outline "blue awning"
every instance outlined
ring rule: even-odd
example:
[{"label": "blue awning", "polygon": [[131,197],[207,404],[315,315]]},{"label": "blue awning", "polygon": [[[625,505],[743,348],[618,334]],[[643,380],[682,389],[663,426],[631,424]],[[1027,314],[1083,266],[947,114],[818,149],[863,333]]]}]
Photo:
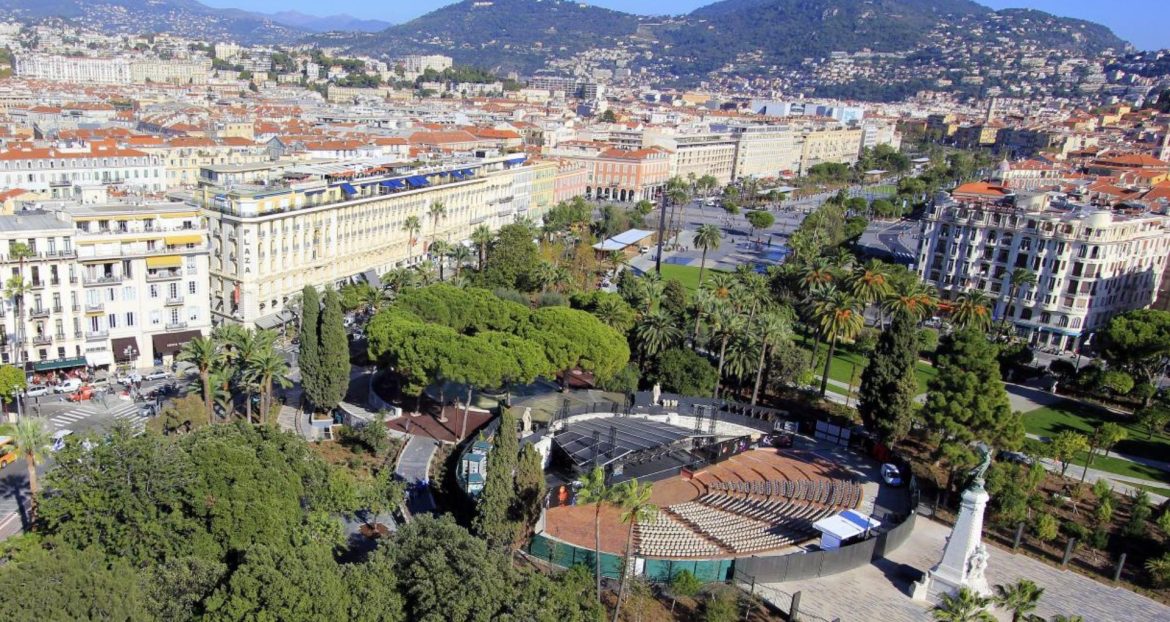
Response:
[{"label": "blue awning", "polygon": [[424,187],[429,183],[424,176],[412,176],[407,178],[407,183],[415,187]]},{"label": "blue awning", "polygon": [[461,179],[465,176],[464,175],[461,171],[453,171],[449,172],[449,174],[452,178],[457,179]]},{"label": "blue awning", "polygon": [[351,184],[344,182],[340,184],[341,190],[346,194],[351,196],[357,194],[358,191]]},{"label": "blue awning", "polygon": [[506,163],[509,164],[516,164],[523,163],[528,158],[525,156],[519,156],[515,157],[507,158]]},{"label": "blue awning", "polygon": [[468,176],[473,176],[474,174],[474,169],[465,169],[461,171],[463,175]]},{"label": "blue awning", "polygon": [[404,184],[403,180],[399,179],[395,179],[391,180],[385,180],[381,182],[381,186],[395,189],[400,189],[404,188]]},{"label": "blue awning", "polygon": [[312,190],[309,190],[304,193],[306,196],[310,196],[318,194],[325,192],[325,189],[316,189]]}]

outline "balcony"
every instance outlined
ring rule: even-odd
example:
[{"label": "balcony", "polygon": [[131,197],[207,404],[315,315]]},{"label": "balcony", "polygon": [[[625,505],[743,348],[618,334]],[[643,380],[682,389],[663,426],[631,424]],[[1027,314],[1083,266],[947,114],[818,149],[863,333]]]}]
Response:
[{"label": "balcony", "polygon": [[35,346],[42,346],[51,345],[53,339],[48,335],[37,335],[33,337],[32,341]]},{"label": "balcony", "polygon": [[85,311],[88,313],[104,313],[104,303],[87,303],[85,306]]},{"label": "balcony", "polygon": [[77,304],[72,304],[70,307],[72,312],[80,312],[81,309],[81,305]]},{"label": "balcony", "polygon": [[54,337],[55,340],[59,341],[63,341],[67,338],[66,337],[65,333],[57,333]]},{"label": "balcony", "polygon": [[50,312],[48,307],[37,307],[29,310],[29,316],[32,318],[43,318],[48,317]]},{"label": "balcony", "polygon": [[52,307],[52,312],[56,314],[59,314],[63,312],[63,307],[59,305],[56,305]]},{"label": "balcony", "polygon": [[83,277],[83,284],[86,286],[110,285],[119,284],[123,281],[123,276],[119,274],[105,274],[98,276],[88,276]]},{"label": "balcony", "polygon": [[188,323],[184,321],[185,322],[168,322],[165,326],[165,330],[180,330],[188,328]]},{"label": "balcony", "polygon": [[30,288],[35,290],[39,289],[43,289],[46,285],[46,281],[42,280],[32,280],[28,283]]},{"label": "balcony", "polygon": [[165,301],[165,306],[180,306],[184,304],[184,296],[168,296]]},{"label": "balcony", "polygon": [[108,338],[109,334],[108,330],[101,330],[97,331],[88,331],[84,334],[87,341],[98,341],[103,340]]},{"label": "balcony", "polygon": [[148,272],[146,276],[147,282],[155,282],[182,279],[182,270],[174,269],[176,270],[160,270],[153,272]]}]

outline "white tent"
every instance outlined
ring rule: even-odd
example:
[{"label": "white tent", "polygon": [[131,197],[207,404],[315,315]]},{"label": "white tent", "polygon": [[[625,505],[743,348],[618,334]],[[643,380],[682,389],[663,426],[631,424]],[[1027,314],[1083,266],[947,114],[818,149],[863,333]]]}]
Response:
[{"label": "white tent", "polygon": [[832,550],[840,547],[842,542],[859,535],[868,533],[881,526],[880,522],[874,519],[854,510],[847,510],[839,514],[822,519],[813,524],[813,527],[822,533],[821,548],[825,550]]}]

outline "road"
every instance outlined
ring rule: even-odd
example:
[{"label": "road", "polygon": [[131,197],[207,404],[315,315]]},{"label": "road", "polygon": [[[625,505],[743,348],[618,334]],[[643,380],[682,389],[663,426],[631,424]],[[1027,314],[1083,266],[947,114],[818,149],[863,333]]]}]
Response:
[{"label": "road", "polygon": [[408,497],[407,506],[412,515],[434,511],[435,506],[428,484],[430,462],[439,445],[438,441],[429,438],[418,436],[411,436],[403,448],[396,466],[396,474],[406,482],[412,492]]}]

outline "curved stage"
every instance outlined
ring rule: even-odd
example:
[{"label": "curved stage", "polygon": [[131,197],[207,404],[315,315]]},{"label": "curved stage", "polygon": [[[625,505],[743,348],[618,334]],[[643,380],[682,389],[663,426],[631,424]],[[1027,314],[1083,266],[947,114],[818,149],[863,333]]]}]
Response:
[{"label": "curved stage", "polygon": [[[652,502],[660,508],[653,522],[635,527],[635,545],[638,556],[679,559],[698,558],[711,559],[780,552],[817,536],[810,524],[821,518],[860,505],[863,496],[854,472],[813,454],[795,450],[761,449],[748,451],[696,472],[689,480],[680,475],[652,483]],[[563,505],[547,509],[545,533],[549,536],[589,550],[594,547],[594,506]],[[601,511],[601,549],[619,555],[624,553],[629,526],[620,522],[620,510],[608,505]]]}]

